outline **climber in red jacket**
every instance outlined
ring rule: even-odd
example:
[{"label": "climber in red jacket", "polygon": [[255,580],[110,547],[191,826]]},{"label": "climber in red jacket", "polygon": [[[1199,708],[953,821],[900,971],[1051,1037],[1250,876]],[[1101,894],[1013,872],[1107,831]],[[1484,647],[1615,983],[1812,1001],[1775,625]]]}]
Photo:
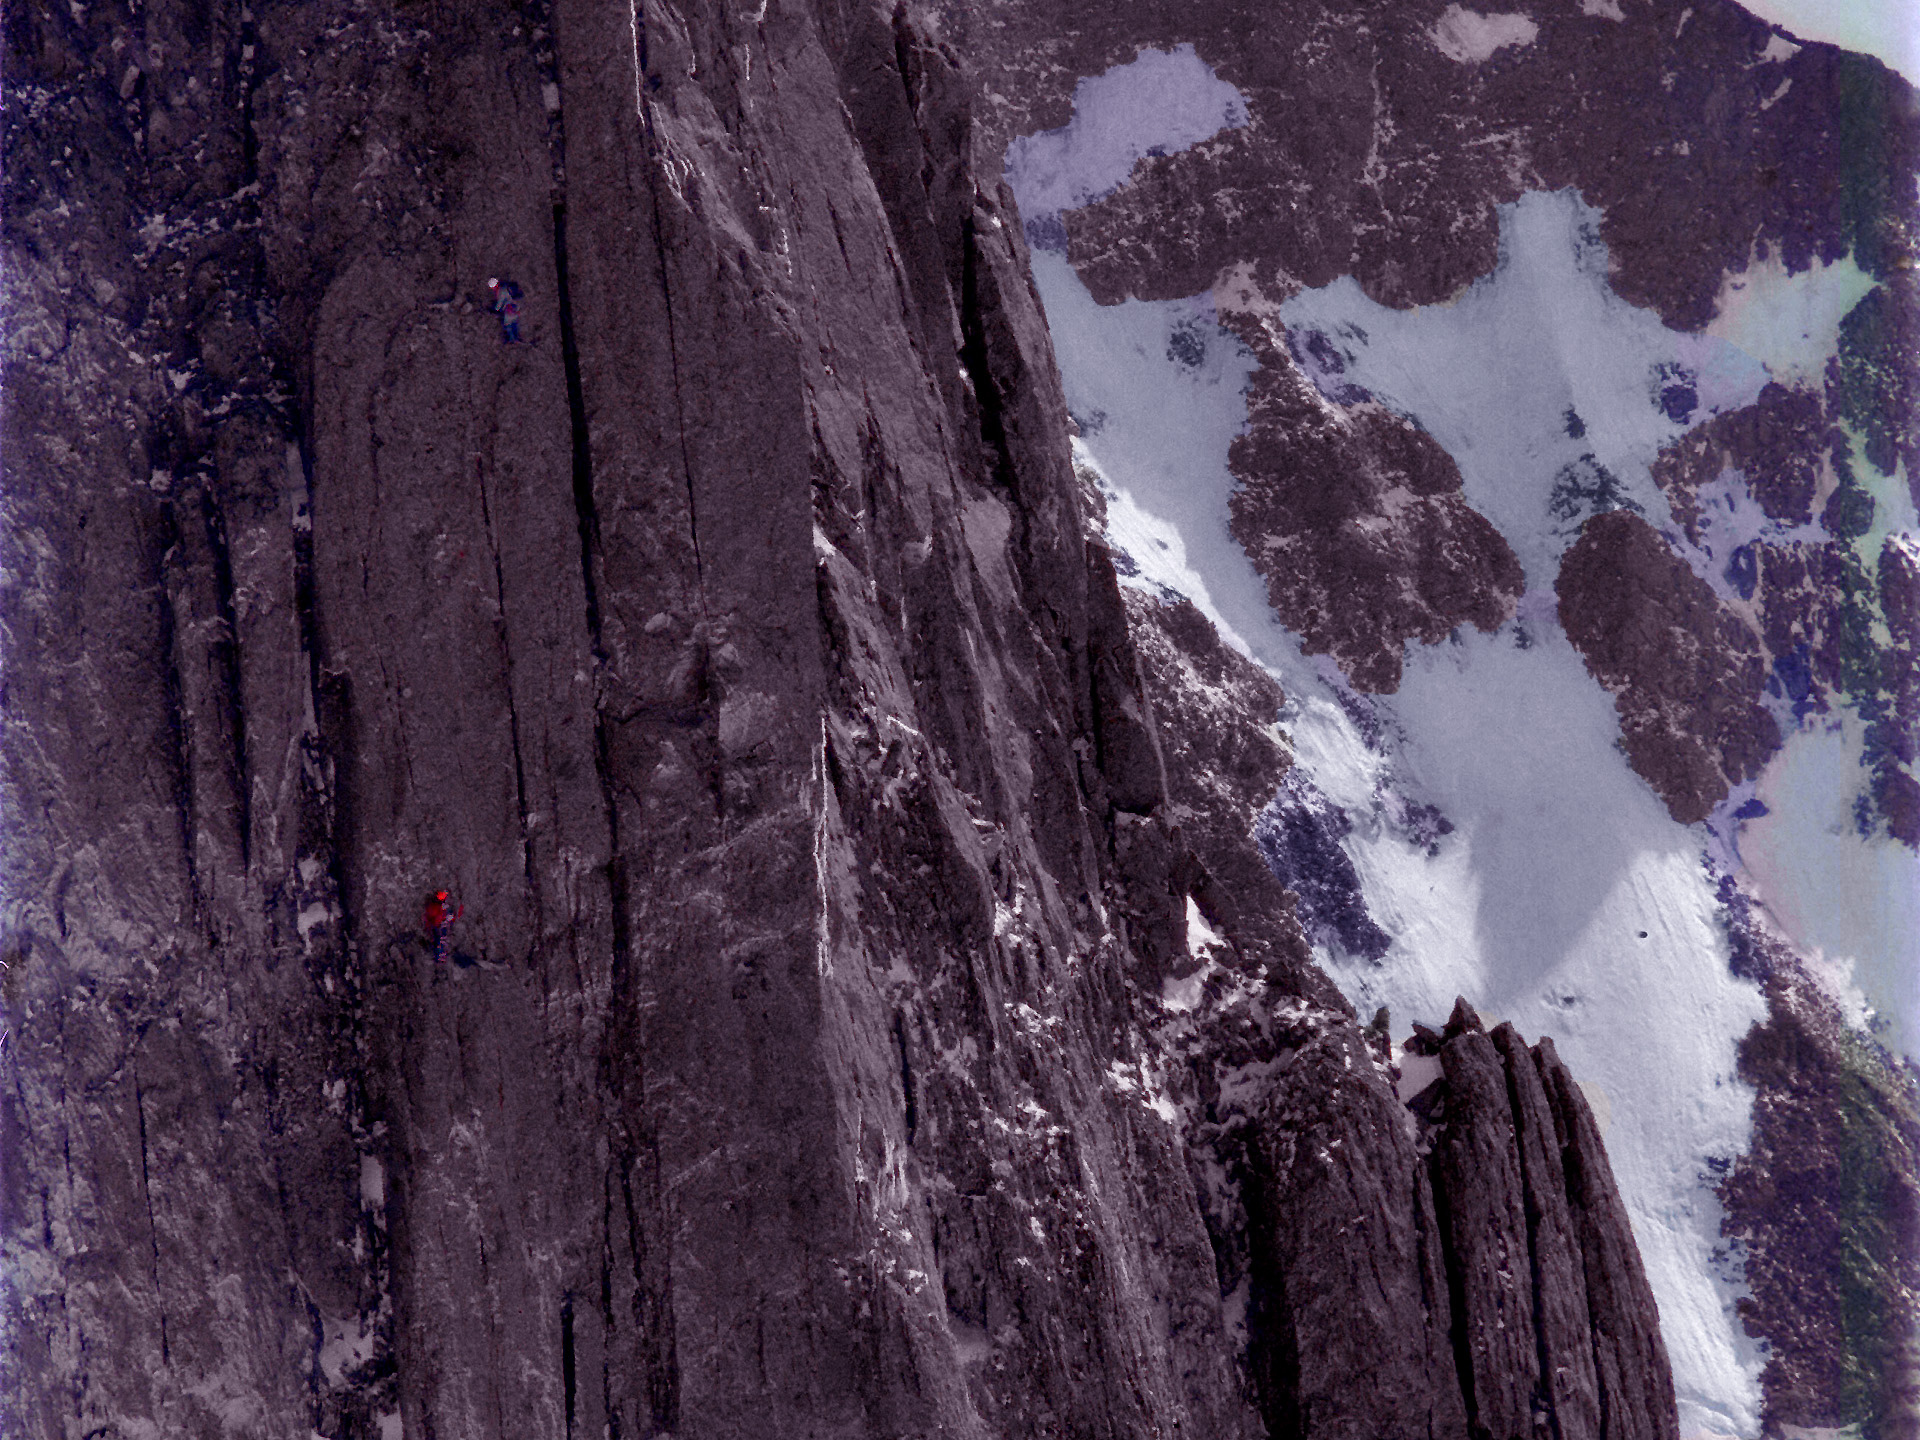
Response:
[{"label": "climber in red jacket", "polygon": [[427,900],[423,915],[423,927],[437,962],[444,963],[449,959],[451,928],[464,912],[464,905],[450,910],[449,891],[442,889],[433,893]]},{"label": "climber in red jacket", "polygon": [[503,343],[515,344],[520,342],[520,311],[519,302],[522,296],[521,288],[511,280],[502,280],[496,277],[488,280],[488,288],[491,310],[499,316]]}]

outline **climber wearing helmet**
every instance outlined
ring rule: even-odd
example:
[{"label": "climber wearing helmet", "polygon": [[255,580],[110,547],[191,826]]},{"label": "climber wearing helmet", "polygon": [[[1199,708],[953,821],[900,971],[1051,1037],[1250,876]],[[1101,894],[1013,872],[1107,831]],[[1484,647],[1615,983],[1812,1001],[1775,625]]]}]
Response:
[{"label": "climber wearing helmet", "polygon": [[450,939],[452,926],[464,912],[464,906],[452,910],[448,891],[441,888],[428,897],[423,914],[423,927],[437,962],[445,963],[450,957]]},{"label": "climber wearing helmet", "polygon": [[510,280],[491,278],[487,281],[491,309],[500,319],[503,343],[508,344],[518,343],[520,339],[519,326],[520,317],[519,302],[522,292],[519,286]]}]

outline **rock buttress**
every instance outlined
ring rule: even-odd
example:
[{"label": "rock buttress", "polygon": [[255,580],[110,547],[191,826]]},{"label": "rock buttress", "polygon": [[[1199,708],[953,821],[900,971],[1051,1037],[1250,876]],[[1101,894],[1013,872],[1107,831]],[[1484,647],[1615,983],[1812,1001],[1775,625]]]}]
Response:
[{"label": "rock buttress", "polygon": [[1230,650],[1191,604],[1129,590],[1127,604],[1163,741],[1178,874],[1199,919],[1148,1012],[1150,1032],[1168,1056],[1167,1091],[1180,1110],[1239,1359],[1271,1436],[1677,1437],[1677,1408],[1656,1307],[1587,1102],[1545,1039],[1530,1049],[1508,1024],[1489,1034],[1463,1001],[1444,1032],[1419,1032],[1406,1046],[1435,1076],[1409,1101],[1381,1019],[1365,1031],[1311,960],[1288,893],[1262,862],[1253,829],[1290,762],[1271,720],[1282,699],[1270,677]]},{"label": "rock buttress", "polygon": [[[1155,745],[1111,575],[1085,541],[1051,355],[1005,195],[970,169],[968,95],[954,59],[902,10],[828,5],[761,13],[563,3],[453,14],[281,5],[10,14],[9,188],[6,808],[6,948],[7,1434],[68,1433],[442,1434],[1253,1434],[1224,1346],[1211,1256],[1175,1129],[1110,1073],[1134,1065],[1128,972],[1175,931]],[[422,897],[445,886],[463,908],[442,966],[421,934]],[[483,299],[489,275],[521,286],[523,344],[507,346]]]}]

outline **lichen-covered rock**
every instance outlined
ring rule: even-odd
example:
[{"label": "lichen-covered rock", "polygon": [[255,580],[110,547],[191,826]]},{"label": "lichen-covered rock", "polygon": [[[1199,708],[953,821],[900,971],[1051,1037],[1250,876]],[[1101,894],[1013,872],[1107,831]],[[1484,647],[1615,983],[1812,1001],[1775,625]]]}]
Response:
[{"label": "lichen-covered rock", "polygon": [[1747,491],[1769,518],[1790,525],[1805,525],[1813,519],[1812,503],[1822,479],[1823,462],[1833,440],[1840,438],[1826,417],[1819,394],[1768,382],[1754,404],[1718,416],[1692,430],[1662,451],[1651,470],[1654,479],[1666,494],[1674,514],[1696,545],[1701,539],[1698,490],[1730,469],[1738,471]]},{"label": "lichen-covered rock", "polygon": [[1745,966],[1760,980],[1769,1002],[1769,1017],[1741,1042],[1740,1077],[1756,1089],[1753,1144],[1721,1181],[1725,1233],[1746,1247],[1752,1295],[1741,1314],[1748,1331],[1769,1345],[1764,1379],[1770,1426],[1860,1426],[1884,1435],[1910,1434],[1920,1417],[1920,1356],[1911,1340],[1920,1321],[1920,1126],[1909,1067],[1854,1031],[1745,900],[1737,900],[1730,916]]}]

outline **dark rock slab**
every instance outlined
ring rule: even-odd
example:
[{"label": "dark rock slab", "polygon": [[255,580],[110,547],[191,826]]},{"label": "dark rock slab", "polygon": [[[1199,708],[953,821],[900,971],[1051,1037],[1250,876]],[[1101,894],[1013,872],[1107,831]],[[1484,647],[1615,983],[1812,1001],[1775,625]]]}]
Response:
[{"label": "dark rock slab", "polygon": [[1758,703],[1767,672],[1759,640],[1644,520],[1628,511],[1614,510],[1592,517],[1563,558],[1555,584],[1561,622],[1595,679],[1615,693],[1628,760],[1683,824],[1704,819],[1734,784],[1754,776],[1782,742],[1778,722]]},{"label": "dark rock slab", "polygon": [[1471,1423],[1498,1437],[1532,1436],[1546,1416],[1534,1413],[1541,1382],[1525,1186],[1502,1056],[1476,1024],[1447,1040],[1440,1053],[1446,1084],[1446,1122],[1433,1154],[1437,1193],[1444,1198],[1443,1221],[1450,1275],[1459,1311],[1460,1365]]},{"label": "dark rock slab", "polygon": [[1532,1292],[1543,1399],[1557,1440],[1597,1440],[1601,1430],[1598,1384],[1595,1376],[1583,1262],[1566,1191],[1565,1172],[1552,1110],[1533,1055],[1512,1025],[1502,1023],[1490,1036],[1505,1066],[1516,1141],[1524,1183],[1527,1225],[1532,1265]]},{"label": "dark rock slab", "polygon": [[1667,1352],[1660,1333],[1658,1311],[1637,1251],[1631,1246],[1631,1232],[1592,1112],[1575,1081],[1558,1057],[1551,1040],[1543,1037],[1533,1050],[1560,1142],[1569,1208],[1583,1263],[1603,1437],[1670,1438],[1679,1435]]}]

